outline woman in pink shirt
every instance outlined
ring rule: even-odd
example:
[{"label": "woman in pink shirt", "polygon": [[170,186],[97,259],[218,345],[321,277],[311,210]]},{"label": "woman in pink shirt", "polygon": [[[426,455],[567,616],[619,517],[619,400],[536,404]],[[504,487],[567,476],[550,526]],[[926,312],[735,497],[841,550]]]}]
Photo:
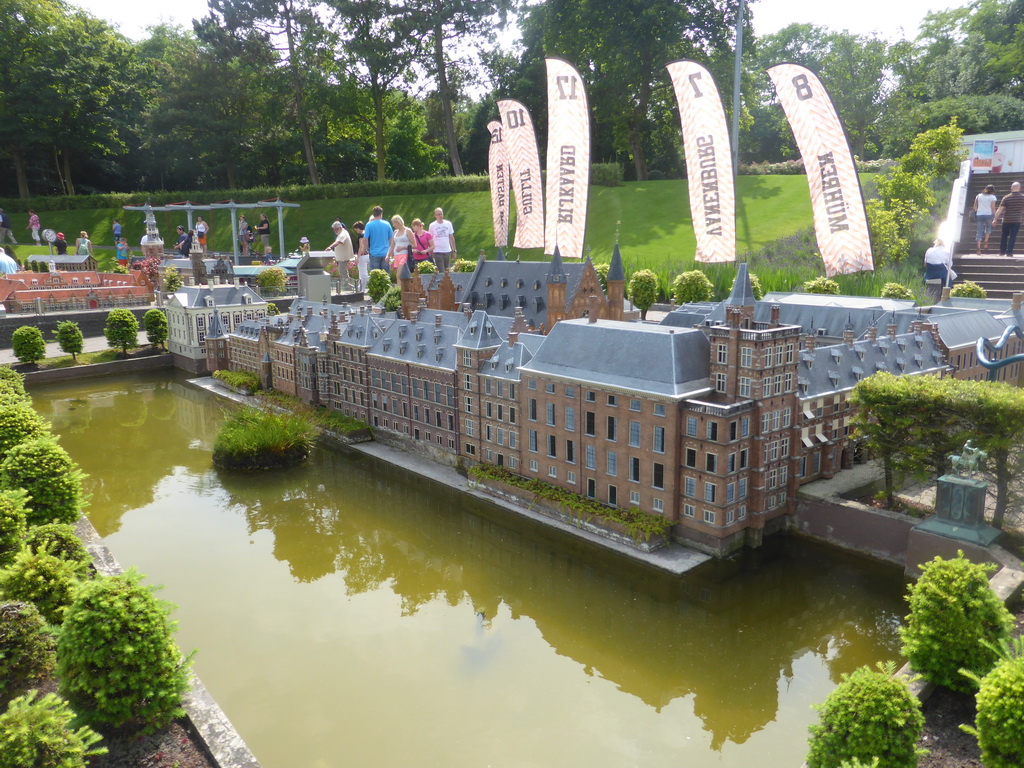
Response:
[{"label": "woman in pink shirt", "polygon": [[419,264],[432,258],[433,250],[433,238],[429,231],[426,231],[422,221],[418,218],[413,220],[411,225],[413,232],[413,236],[411,240],[411,248],[414,263],[418,269]]},{"label": "woman in pink shirt", "polygon": [[29,215],[29,222],[27,228],[31,230],[31,234],[37,246],[41,244],[40,236],[40,229],[41,227],[40,220],[33,208],[28,211]]}]

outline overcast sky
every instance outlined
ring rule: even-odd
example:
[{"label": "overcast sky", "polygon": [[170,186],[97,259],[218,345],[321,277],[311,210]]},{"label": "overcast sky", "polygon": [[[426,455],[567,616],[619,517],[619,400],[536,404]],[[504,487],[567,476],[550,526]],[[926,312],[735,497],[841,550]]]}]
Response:
[{"label": "overcast sky", "polygon": [[[756,33],[761,34],[772,33],[795,21],[808,22],[838,30],[843,29],[862,34],[877,33],[887,38],[914,37],[920,22],[928,11],[966,5],[968,0],[859,0],[852,2],[838,2],[834,0],[819,0],[815,4],[804,0],[757,0],[752,4]],[[148,3],[125,0],[69,0],[117,26],[127,36],[136,39],[143,37],[146,27],[165,21],[191,27],[191,19],[206,16],[207,0],[178,0]]]}]

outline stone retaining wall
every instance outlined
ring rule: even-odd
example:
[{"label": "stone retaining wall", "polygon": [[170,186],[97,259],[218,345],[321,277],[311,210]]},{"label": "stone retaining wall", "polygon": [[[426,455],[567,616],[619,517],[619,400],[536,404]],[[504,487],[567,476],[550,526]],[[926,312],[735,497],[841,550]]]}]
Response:
[{"label": "stone retaining wall", "polygon": [[114,374],[120,374],[174,367],[171,354],[160,354],[151,356],[86,365],[29,372],[25,373],[26,384],[43,383],[100,376]]},{"label": "stone retaining wall", "polygon": [[[186,713],[185,724],[195,743],[200,747],[212,764],[221,768],[260,768],[260,764],[222,710],[197,676],[193,674],[191,690],[186,694],[183,704]],[[93,561],[97,573],[108,576],[120,574],[123,570],[88,519],[81,515],[76,526],[76,532],[83,542]]]}]

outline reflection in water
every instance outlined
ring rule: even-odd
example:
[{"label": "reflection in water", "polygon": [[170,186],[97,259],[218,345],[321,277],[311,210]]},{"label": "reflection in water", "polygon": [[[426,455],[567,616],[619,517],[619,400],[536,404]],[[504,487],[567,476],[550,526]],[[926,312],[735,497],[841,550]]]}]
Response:
[{"label": "reflection in water", "polygon": [[[431,743],[447,727],[458,733],[474,724],[442,721],[445,707],[418,722],[402,721],[421,764],[565,765],[569,752],[590,765],[675,765],[685,753],[693,764],[791,766],[802,759],[809,701],[819,701],[843,673],[880,658],[897,658],[902,586],[901,574],[798,541],[780,540],[743,557],[710,564],[683,578],[670,577],[524,522],[488,504],[355,452],[316,451],[307,465],[277,473],[242,475],[212,470],[210,450],[222,407],[205,393],[155,376],[40,388],[32,392],[37,406],[53,423],[65,446],[90,475],[91,517],[104,536],[126,529],[112,545],[121,560],[159,569],[169,555],[154,543],[183,528],[212,548],[226,583],[233,569],[277,580],[274,568],[251,550],[267,541],[274,561],[286,567],[290,586],[274,580],[274,589],[288,595],[288,612],[303,611],[286,648],[260,617],[251,620],[269,636],[266,654],[313,655],[319,641],[298,627],[314,624],[325,610],[338,613],[339,629],[326,635],[379,672],[408,663],[415,671],[394,682],[393,699],[424,697],[449,701],[452,718],[479,717],[482,746]],[[247,709],[229,693],[223,697],[202,665],[203,654],[231,657],[203,636],[199,669],[268,768],[316,764],[315,753],[353,750],[371,764],[407,765],[385,745],[363,744],[359,736],[275,719],[275,743],[258,748],[264,736],[246,732]],[[372,645],[386,645],[360,612],[367,598],[377,601],[393,594],[397,616],[422,628],[425,648],[438,632],[453,654],[451,677],[433,678],[419,658],[422,648],[407,646],[404,659]],[[513,746],[524,706],[553,730],[549,745]],[[534,692],[525,702],[515,700],[510,684],[496,690],[492,681],[520,669],[527,658],[537,679],[521,683]],[[585,737],[603,751],[585,757],[574,733],[598,711],[601,728]],[[359,725],[370,733],[396,726],[390,709],[372,720]],[[596,683],[568,704],[548,689]],[[488,688],[486,707],[457,701],[478,685]],[[184,613],[202,610],[191,605],[218,586],[177,597]],[[159,576],[171,590],[189,567],[178,564]],[[498,691],[508,698],[508,710],[486,711]],[[556,657],[573,661],[573,672],[549,672]],[[238,534],[244,536],[248,551],[235,555]],[[542,740],[534,723],[521,738]],[[703,730],[706,747],[686,743]],[[276,750],[290,758],[277,764],[268,761]],[[245,532],[225,532],[240,517]],[[485,750],[500,744],[504,761]],[[528,624],[536,629],[528,642],[521,631]],[[135,560],[118,550],[121,545],[138,553]],[[390,624],[386,609],[373,621]],[[369,646],[351,647],[363,633]],[[190,522],[172,525],[175,514]]]}]

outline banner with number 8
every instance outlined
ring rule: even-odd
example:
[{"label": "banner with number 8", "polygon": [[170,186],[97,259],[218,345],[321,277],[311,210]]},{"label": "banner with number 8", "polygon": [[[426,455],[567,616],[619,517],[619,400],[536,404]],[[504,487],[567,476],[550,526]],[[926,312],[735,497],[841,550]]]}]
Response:
[{"label": "banner with number 8", "polygon": [[811,198],[816,236],[827,276],[873,270],[874,266],[863,196],[850,145],[831,98],[817,76],[805,67],[783,62],[766,70],[775,88],[784,111],[792,129],[805,167]]}]

